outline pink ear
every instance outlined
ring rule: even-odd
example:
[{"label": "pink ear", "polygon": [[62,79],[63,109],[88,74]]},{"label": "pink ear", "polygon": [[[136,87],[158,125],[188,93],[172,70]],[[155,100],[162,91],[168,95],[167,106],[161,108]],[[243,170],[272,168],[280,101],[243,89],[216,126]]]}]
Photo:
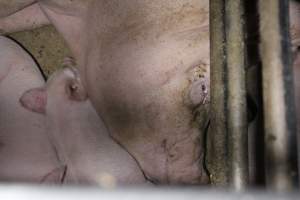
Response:
[{"label": "pink ear", "polygon": [[44,88],[35,88],[27,91],[23,94],[19,101],[23,107],[31,111],[43,114],[45,114],[47,101],[47,96],[46,92]]}]

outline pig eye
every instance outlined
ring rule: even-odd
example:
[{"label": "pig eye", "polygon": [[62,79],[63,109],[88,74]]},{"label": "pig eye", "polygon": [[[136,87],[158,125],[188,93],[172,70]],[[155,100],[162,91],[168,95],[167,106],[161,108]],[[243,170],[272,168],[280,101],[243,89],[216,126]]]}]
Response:
[{"label": "pig eye", "polygon": [[78,87],[77,85],[71,85],[70,88],[70,92],[73,93],[77,91]]},{"label": "pig eye", "polygon": [[76,85],[72,84],[68,84],[66,87],[66,92],[68,97],[72,98],[76,92],[78,88]]},{"label": "pig eye", "polygon": [[73,82],[73,83],[68,86],[68,97],[73,100],[78,101],[82,101],[86,100],[87,96],[84,90],[81,86],[80,84],[76,83]]},{"label": "pig eye", "polygon": [[69,97],[72,98],[76,95],[76,93],[78,90],[78,86],[75,84],[71,84],[70,86],[69,84],[68,91]]}]

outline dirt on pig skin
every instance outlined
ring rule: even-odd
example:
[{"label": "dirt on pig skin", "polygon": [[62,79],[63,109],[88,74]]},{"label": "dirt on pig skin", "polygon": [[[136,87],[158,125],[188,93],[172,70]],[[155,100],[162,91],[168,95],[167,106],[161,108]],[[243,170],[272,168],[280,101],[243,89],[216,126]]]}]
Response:
[{"label": "dirt on pig skin", "polygon": [[[78,70],[91,102],[115,140],[119,143],[136,159],[148,178],[155,182],[163,184],[205,184],[209,180],[203,166],[203,137],[208,121],[209,89],[209,34],[208,17],[209,1],[187,0],[180,1],[168,0],[163,1],[155,0],[114,0],[110,1],[98,0],[45,0],[37,2],[44,14],[54,26],[65,40],[78,64]],[[11,30],[18,30],[14,27],[10,26]],[[27,18],[33,16],[27,13]],[[13,25],[17,26],[17,19]]]},{"label": "dirt on pig skin", "polygon": [[[82,72],[91,101],[104,120],[113,137],[119,142],[137,159],[145,173],[150,179],[158,183],[179,184],[194,184],[207,183],[208,179],[203,167],[203,135],[208,120],[207,107],[210,100],[190,105],[185,101],[186,95],[197,85],[193,80],[203,79],[208,89],[209,87],[208,1],[166,1],[162,2],[154,1],[112,1],[100,4],[93,1],[87,20],[95,18],[100,20],[89,20],[86,27],[94,27],[92,31],[87,33],[85,42],[87,43],[85,63],[82,63]],[[198,76],[190,71],[196,71],[199,66],[204,66],[203,75]],[[202,125],[196,122],[197,115],[203,115]],[[203,92],[200,88],[199,93]]]}]

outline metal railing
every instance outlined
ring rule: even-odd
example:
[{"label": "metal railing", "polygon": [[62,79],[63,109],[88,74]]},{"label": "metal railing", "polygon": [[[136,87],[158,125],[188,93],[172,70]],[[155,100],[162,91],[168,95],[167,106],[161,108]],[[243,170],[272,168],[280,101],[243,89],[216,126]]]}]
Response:
[{"label": "metal railing", "polygon": [[[211,127],[208,136],[212,145],[213,153],[208,160],[208,168],[212,175],[213,184],[223,186],[228,185],[237,190],[245,189],[248,184],[248,147],[246,97],[246,80],[245,75],[247,55],[245,48],[245,33],[244,0],[210,0],[210,25],[211,59]],[[297,136],[292,73],[292,59],[290,50],[289,27],[289,0],[258,0],[259,25],[260,55],[262,64],[261,68],[262,102],[265,162],[265,179],[267,188],[279,190],[288,190],[298,187],[297,148]]]},{"label": "metal railing", "polygon": [[243,0],[212,0],[210,3],[210,26],[211,58],[211,133],[215,144],[218,144],[216,152],[224,152],[221,154],[212,155],[213,163],[219,163],[218,170],[211,170],[217,174],[212,174],[213,181],[218,185],[226,185],[228,184],[237,189],[242,189],[246,187],[248,182],[248,161],[247,138],[247,123],[246,100],[245,63],[244,25],[244,19],[243,21],[244,11]]}]

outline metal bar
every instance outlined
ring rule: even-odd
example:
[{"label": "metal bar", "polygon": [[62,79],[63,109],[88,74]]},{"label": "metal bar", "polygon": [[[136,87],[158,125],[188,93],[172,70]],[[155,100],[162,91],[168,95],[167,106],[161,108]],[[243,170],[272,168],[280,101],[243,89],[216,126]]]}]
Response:
[{"label": "metal bar", "polygon": [[208,155],[209,159],[208,166],[209,170],[212,174],[212,180],[214,184],[224,186],[228,184],[238,190],[245,188],[248,182],[248,163],[247,134],[246,99],[245,64],[244,30],[243,27],[244,22],[243,15],[243,0],[210,0],[210,31],[211,53],[211,128],[208,137],[211,141],[213,148],[208,150],[214,152],[213,155]]},{"label": "metal bar", "polygon": [[56,187],[11,185],[2,185],[0,188],[0,198],[4,200],[21,200],[25,199],[36,200],[64,200],[68,199],[77,200],[83,200],[87,199],[92,200],[116,200],[120,199],[125,200],[141,200],[139,199],[148,200],[158,199],[171,200],[197,200],[201,199],[220,200],[237,200],[242,199],[253,200],[257,199],[264,200],[298,200],[300,194],[295,192],[287,193],[289,194],[283,193],[265,192],[260,190],[250,191],[239,193],[231,191],[221,191],[200,189],[196,187],[192,188],[167,188],[163,187],[157,188],[128,188],[106,189],[83,187]]},{"label": "metal bar", "polygon": [[289,48],[289,28],[288,0],[259,0],[260,26],[261,44],[260,49],[263,67],[262,71],[263,83],[263,94],[265,142],[266,176],[267,187],[272,189],[283,190],[291,189],[295,183],[294,181],[297,179],[297,160],[295,111],[293,89],[291,67],[291,54]]},{"label": "metal bar", "polygon": [[247,62],[246,79],[247,91],[248,123],[249,123],[248,130],[248,149],[249,171],[249,185],[253,185],[261,187],[265,186],[264,155],[264,140],[263,123],[262,90],[262,78],[260,58],[259,51],[259,25],[258,4],[258,0],[254,0],[250,1],[245,1],[245,22],[246,42]]},{"label": "metal bar", "polygon": [[225,24],[224,20],[225,12],[224,0],[210,0],[210,74],[211,79],[210,84],[211,97],[210,108],[210,127],[208,135],[207,167],[211,175],[212,184],[219,186],[226,186],[228,182],[227,171],[228,171],[227,164],[227,138],[226,127],[225,104],[225,71],[226,67],[225,42]]},{"label": "metal bar", "polygon": [[229,168],[229,181],[232,186],[237,189],[242,189],[246,187],[248,183],[248,142],[247,127],[246,94],[245,60],[244,16],[244,9],[243,0],[226,0],[226,39],[227,65],[227,72],[228,96],[226,96],[227,105],[228,113],[227,111],[228,123],[228,134]]}]

